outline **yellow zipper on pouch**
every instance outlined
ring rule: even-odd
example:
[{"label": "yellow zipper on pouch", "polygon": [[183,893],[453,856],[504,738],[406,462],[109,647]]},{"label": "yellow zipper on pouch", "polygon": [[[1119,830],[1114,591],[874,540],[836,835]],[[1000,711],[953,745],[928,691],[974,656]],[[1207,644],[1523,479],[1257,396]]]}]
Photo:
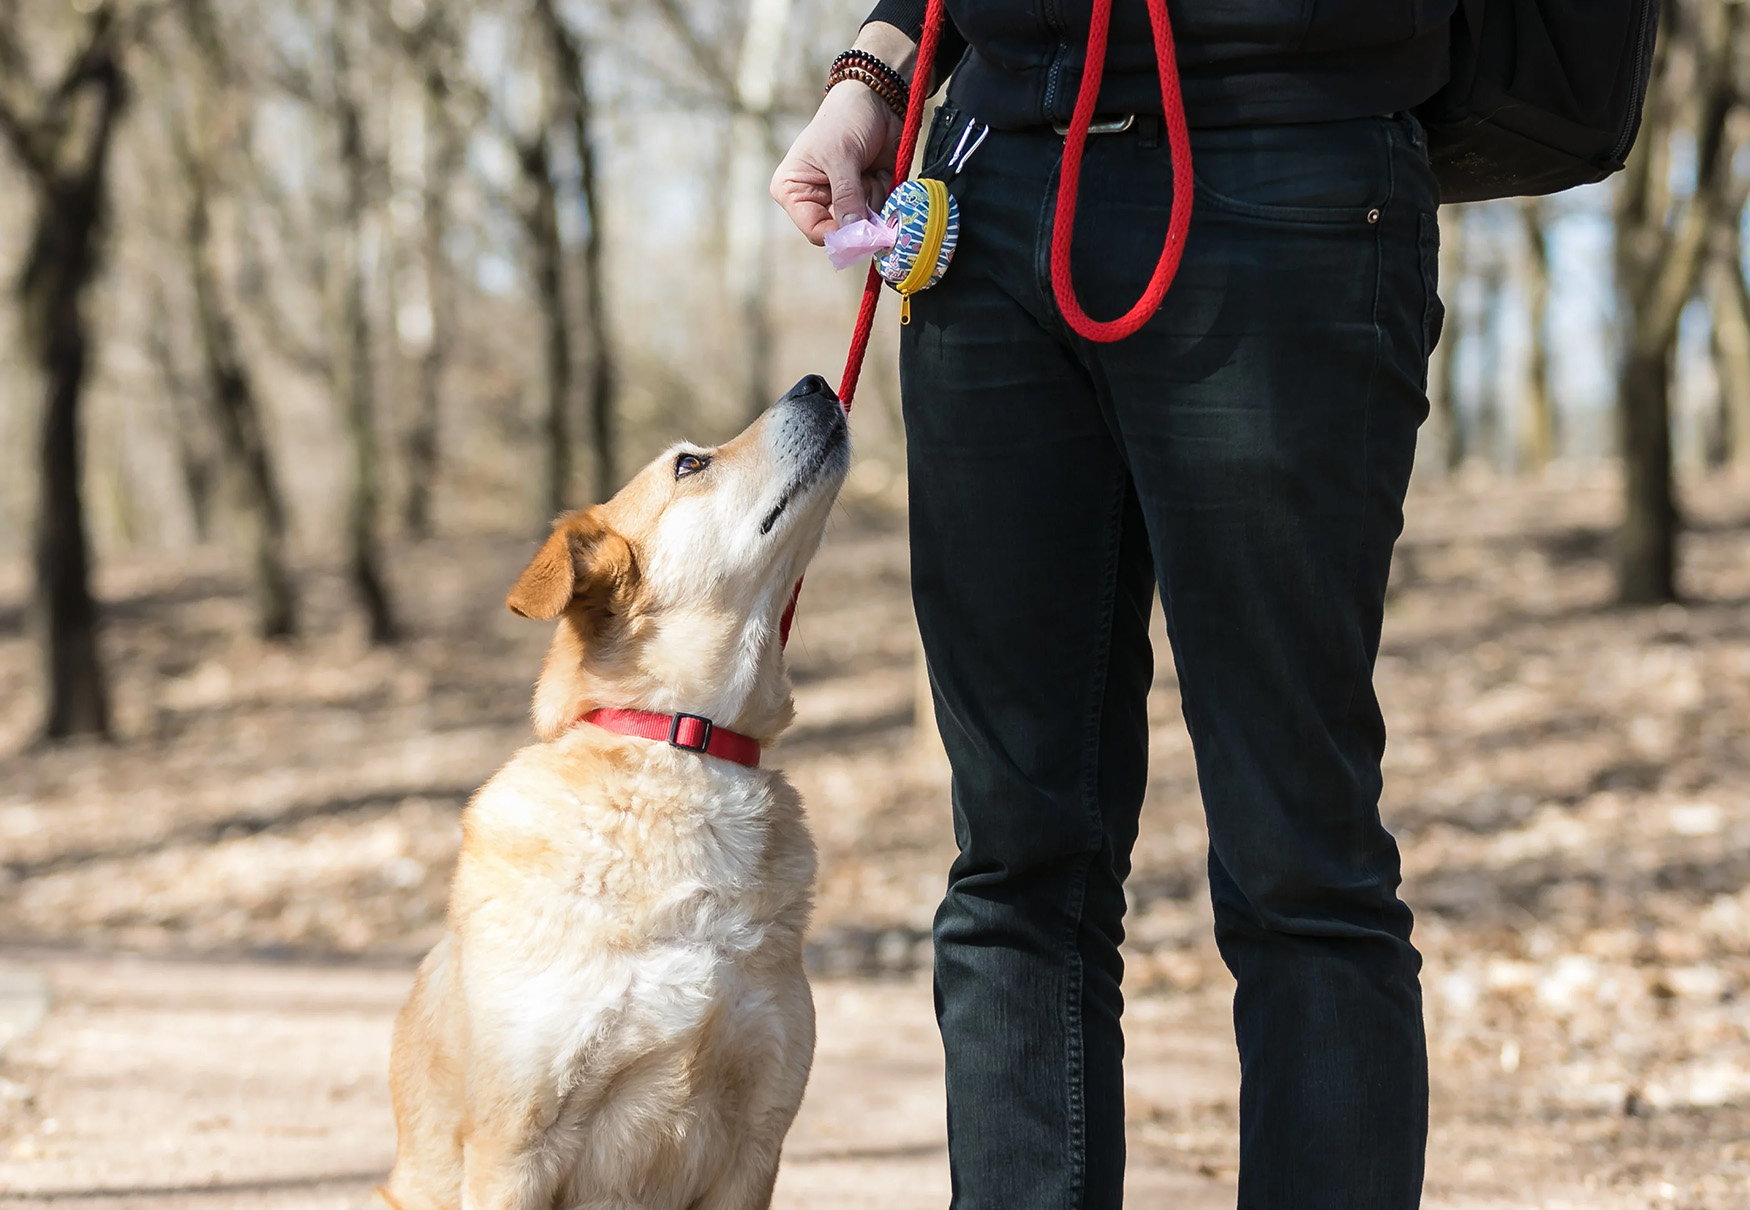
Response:
[{"label": "yellow zipper on pouch", "polygon": [[941,249],[949,219],[949,199],[945,181],[932,178],[919,178],[927,193],[928,207],[922,245],[917,256],[906,277],[894,287],[902,298],[900,320],[902,325],[910,323],[910,296],[927,285],[932,277]]}]

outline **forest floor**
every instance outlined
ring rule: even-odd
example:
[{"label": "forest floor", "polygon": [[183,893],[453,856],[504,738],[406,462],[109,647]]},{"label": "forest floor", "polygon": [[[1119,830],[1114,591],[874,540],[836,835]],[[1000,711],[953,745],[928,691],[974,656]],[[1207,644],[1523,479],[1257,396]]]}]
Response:
[{"label": "forest floor", "polygon": [[[532,543],[470,537],[395,549],[394,576],[411,637],[395,650],[370,650],[332,570],[305,575],[306,639],[276,647],[251,638],[249,601],[223,553],[118,560],[102,568],[119,742],[43,751],[28,742],[40,705],[25,623],[23,568],[0,566],[0,1206],[323,1207],[359,1205],[393,1150],[385,1083],[388,1026],[418,955],[437,935],[462,802],[527,735],[528,690],[549,628],[506,615],[501,597]],[[1750,1208],[1750,482],[1719,478],[1687,492],[1683,606],[1627,611],[1609,605],[1608,533],[1615,495],[1604,479],[1418,487],[1394,575],[1378,675],[1390,731],[1383,813],[1405,848],[1405,896],[1417,911],[1435,1089],[1427,1206]],[[928,978],[928,925],[952,849],[942,758],[914,727],[917,669],[901,522],[845,511],[812,572],[794,643],[799,723],[774,755],[804,792],[823,857],[812,957],[821,1012],[821,1057],[779,1181],[779,1206],[940,1207],[948,1189]],[[1212,946],[1195,775],[1163,640],[1152,707],[1152,777],[1132,883],[1127,1010],[1131,1205],[1192,1210],[1234,1204],[1237,1095],[1225,972]]]}]

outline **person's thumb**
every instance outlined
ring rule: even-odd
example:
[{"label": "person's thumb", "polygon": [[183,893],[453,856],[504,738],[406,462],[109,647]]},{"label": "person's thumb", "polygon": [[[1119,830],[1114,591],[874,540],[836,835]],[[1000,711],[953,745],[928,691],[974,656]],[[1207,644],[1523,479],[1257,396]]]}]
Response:
[{"label": "person's thumb", "polygon": [[860,172],[847,158],[828,166],[831,194],[831,211],[836,224],[842,226],[848,222],[864,218],[867,212],[867,201],[863,190]]}]

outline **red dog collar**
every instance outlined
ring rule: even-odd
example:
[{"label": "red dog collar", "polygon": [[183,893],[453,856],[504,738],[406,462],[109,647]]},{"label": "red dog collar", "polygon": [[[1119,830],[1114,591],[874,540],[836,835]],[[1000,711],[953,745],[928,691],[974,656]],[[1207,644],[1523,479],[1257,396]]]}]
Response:
[{"label": "red dog collar", "polygon": [[598,708],[585,713],[579,720],[616,733],[665,742],[682,750],[721,758],[750,767],[758,766],[761,754],[761,744],[751,737],[716,726],[709,718],[687,713],[668,714],[628,709]]}]

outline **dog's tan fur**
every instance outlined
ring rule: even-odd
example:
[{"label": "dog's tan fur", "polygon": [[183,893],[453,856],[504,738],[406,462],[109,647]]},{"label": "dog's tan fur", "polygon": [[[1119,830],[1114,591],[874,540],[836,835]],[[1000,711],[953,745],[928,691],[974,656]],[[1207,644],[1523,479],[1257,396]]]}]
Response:
[{"label": "dog's tan fur", "polygon": [[[529,618],[560,620],[534,696],[538,744],[519,751],[467,807],[446,936],[427,957],[396,1024],[392,1070],[399,1154],[382,1195],[397,1210],[752,1210],[769,1205],[782,1141],[801,1099],[813,1051],[813,1008],[801,961],[816,857],[797,795],[781,775],[574,723],[594,705],[699,713],[769,744],[793,715],[776,620],[815,545],[849,456],[818,413],[780,404],[734,441],[713,451],[703,473],[676,477],[676,449],[657,459],[608,504],[562,518],[508,595],[509,608]],[[776,498],[781,525],[753,532]],[[779,496],[799,467],[816,480]]]}]

